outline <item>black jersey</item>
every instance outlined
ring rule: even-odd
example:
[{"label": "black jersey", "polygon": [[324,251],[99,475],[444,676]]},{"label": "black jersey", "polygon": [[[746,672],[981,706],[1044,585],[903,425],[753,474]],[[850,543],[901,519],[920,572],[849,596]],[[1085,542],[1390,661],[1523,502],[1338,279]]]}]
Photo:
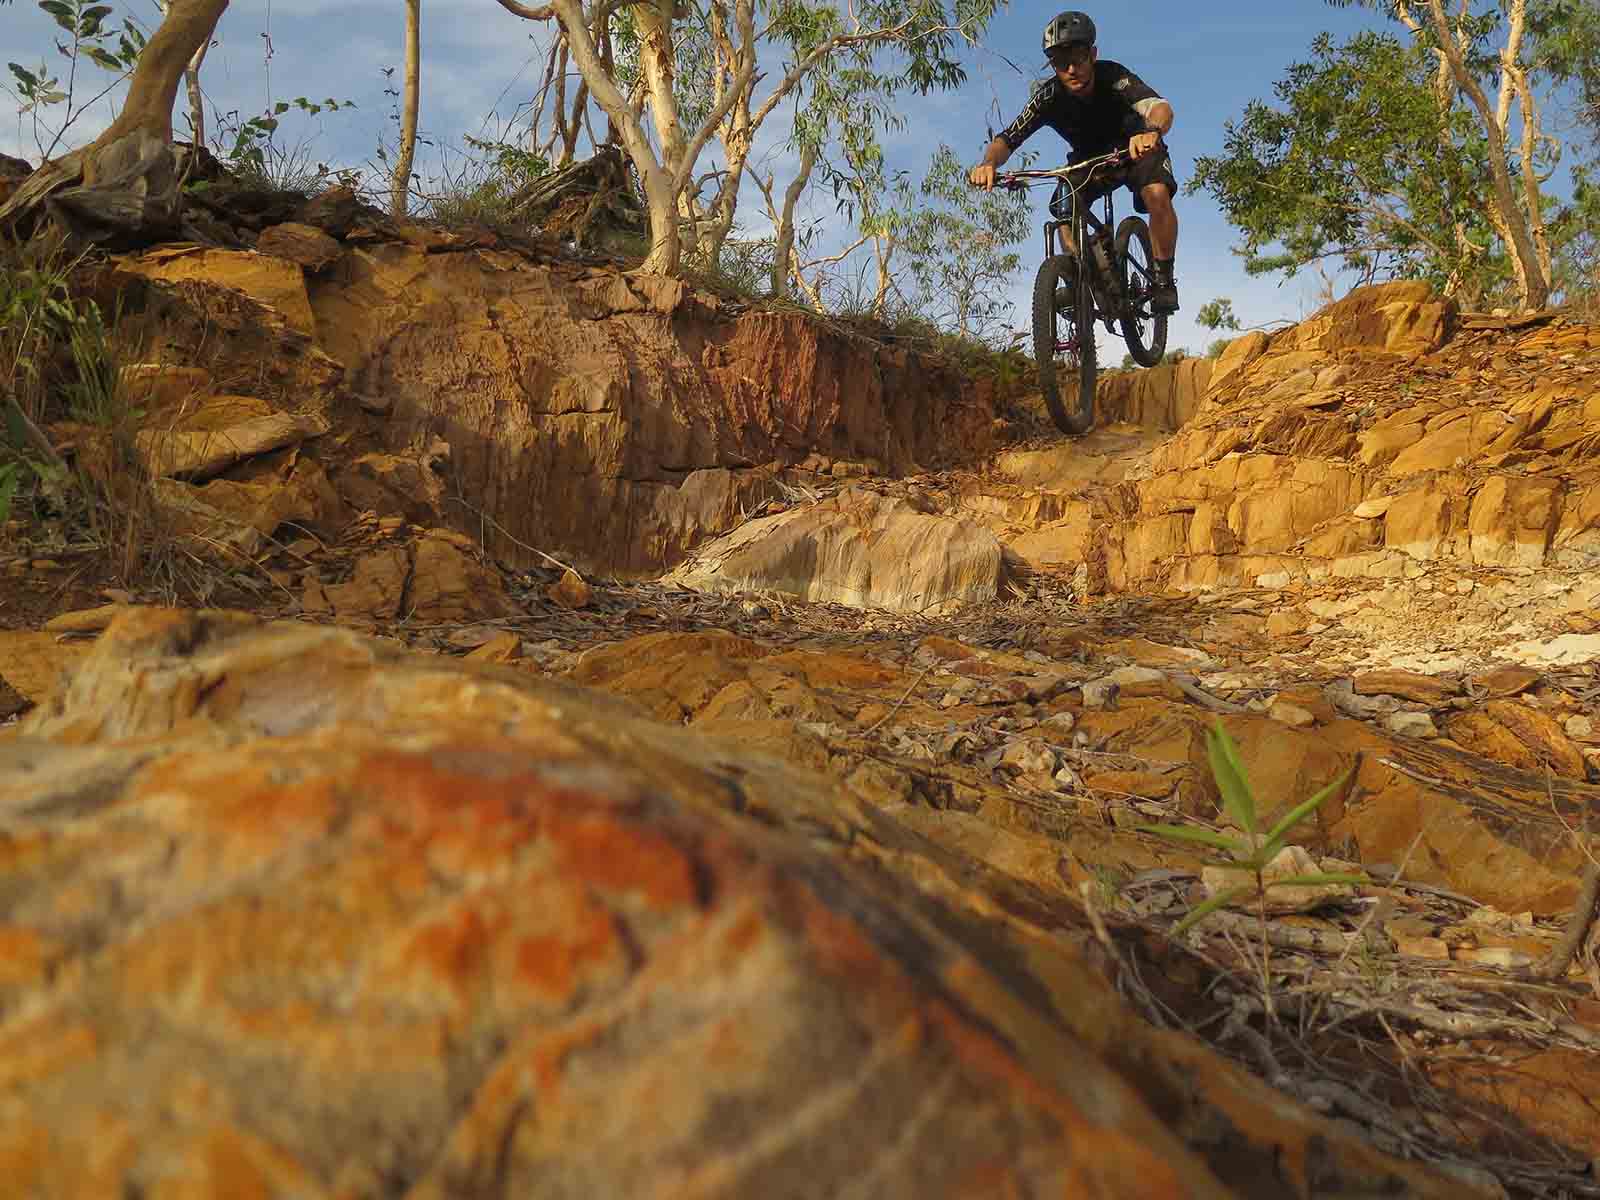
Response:
[{"label": "black jersey", "polygon": [[1073,96],[1054,75],[1040,83],[1018,118],[999,135],[1013,152],[1043,126],[1049,125],[1081,155],[1097,155],[1118,148],[1132,136],[1147,129],[1144,116],[1162,97],[1124,66],[1106,59],[1095,63],[1093,90],[1084,99]]}]

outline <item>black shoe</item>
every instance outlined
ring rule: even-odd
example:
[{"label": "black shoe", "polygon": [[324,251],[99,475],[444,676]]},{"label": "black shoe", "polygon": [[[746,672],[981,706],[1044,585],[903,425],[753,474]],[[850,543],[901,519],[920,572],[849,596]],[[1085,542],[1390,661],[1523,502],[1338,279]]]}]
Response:
[{"label": "black shoe", "polygon": [[1157,282],[1152,290],[1150,298],[1152,312],[1156,315],[1169,315],[1179,310],[1179,300],[1175,283],[1171,279]]}]

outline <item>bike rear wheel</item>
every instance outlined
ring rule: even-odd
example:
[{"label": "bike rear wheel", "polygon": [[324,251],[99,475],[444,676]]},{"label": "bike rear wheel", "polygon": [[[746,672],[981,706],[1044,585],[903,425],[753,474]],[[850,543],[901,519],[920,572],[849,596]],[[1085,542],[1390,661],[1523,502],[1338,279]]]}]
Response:
[{"label": "bike rear wheel", "polygon": [[[1038,365],[1041,391],[1054,422],[1063,432],[1078,437],[1093,427],[1096,367],[1093,303],[1086,270],[1079,270],[1075,258],[1067,254],[1045,258],[1035,279],[1032,307],[1035,358]],[[1066,289],[1066,303],[1057,306],[1057,287]]]},{"label": "bike rear wheel", "polygon": [[1169,317],[1152,313],[1151,296],[1155,286],[1155,273],[1152,247],[1147,223],[1139,217],[1129,216],[1119,224],[1115,242],[1117,268],[1121,276],[1127,308],[1119,323],[1124,340],[1133,359],[1141,366],[1152,367],[1160,363],[1166,348]]}]

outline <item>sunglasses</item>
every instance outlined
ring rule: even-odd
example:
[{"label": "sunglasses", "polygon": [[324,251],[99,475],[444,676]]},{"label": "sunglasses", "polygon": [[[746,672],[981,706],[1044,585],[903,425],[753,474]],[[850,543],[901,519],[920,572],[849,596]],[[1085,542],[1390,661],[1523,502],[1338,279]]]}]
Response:
[{"label": "sunglasses", "polygon": [[1068,48],[1051,50],[1046,57],[1053,69],[1062,70],[1072,66],[1084,67],[1091,63],[1093,55],[1092,47],[1079,45]]}]

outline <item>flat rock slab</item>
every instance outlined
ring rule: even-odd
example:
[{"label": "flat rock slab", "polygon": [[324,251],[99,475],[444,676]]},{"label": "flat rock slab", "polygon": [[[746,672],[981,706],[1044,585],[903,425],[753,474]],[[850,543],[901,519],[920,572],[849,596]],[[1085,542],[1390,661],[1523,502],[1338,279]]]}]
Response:
[{"label": "flat rock slab", "polygon": [[910,885],[952,871],[965,888],[999,886],[821,775],[750,761],[730,775],[726,749],[575,687],[401,653],[347,632],[225,614],[139,609],[113,623],[62,694],[36,711],[0,753],[0,823],[7,921],[0,939],[0,1175],[16,1195],[126,1195],[181,1178],[187,1195],[406,1196],[521,1195],[1213,1197],[1355,1191],[1441,1199],[1482,1193],[1416,1164],[1390,1160],[1185,1038],[1144,1027],[1076,948],[1088,939],[1080,910],[1014,881],[972,908]]},{"label": "flat rock slab", "polygon": [[948,613],[964,604],[996,600],[1006,579],[1001,544],[989,530],[973,522],[921,511],[906,501],[852,488],[824,502],[746,523],[732,533],[708,543],[692,561],[669,576],[673,582],[698,591],[720,592],[777,591],[810,600],[928,614]]}]

